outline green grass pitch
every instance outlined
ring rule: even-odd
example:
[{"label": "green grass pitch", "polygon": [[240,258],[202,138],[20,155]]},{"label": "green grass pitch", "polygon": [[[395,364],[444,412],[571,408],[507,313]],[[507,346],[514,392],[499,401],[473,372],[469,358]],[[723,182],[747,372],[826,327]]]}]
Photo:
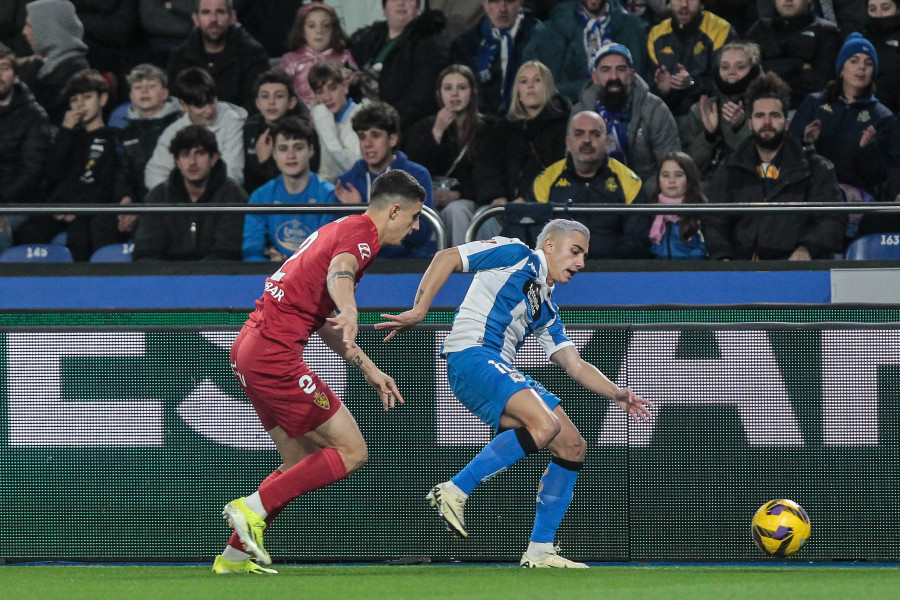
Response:
[{"label": "green grass pitch", "polygon": [[278,576],[214,576],[207,566],[0,566],[0,597],[18,600],[103,600],[107,599],[150,600],[220,600],[230,598],[279,598],[389,600],[601,600],[718,600],[764,598],[788,598],[792,600],[895,600],[900,597],[900,565],[896,567],[666,566],[599,566],[586,570],[525,570],[508,565],[492,566],[456,565],[388,566],[319,566],[276,565]]}]

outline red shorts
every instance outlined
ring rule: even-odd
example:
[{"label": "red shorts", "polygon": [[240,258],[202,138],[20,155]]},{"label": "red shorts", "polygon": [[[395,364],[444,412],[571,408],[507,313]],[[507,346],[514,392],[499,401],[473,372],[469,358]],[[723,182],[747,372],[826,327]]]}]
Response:
[{"label": "red shorts", "polygon": [[341,401],[327,385],[308,366],[302,359],[302,355],[261,337],[256,330],[244,326],[232,346],[230,356],[232,369],[241,386],[253,405],[265,430],[269,431],[278,425],[292,438],[314,430],[333,416],[341,406]]}]

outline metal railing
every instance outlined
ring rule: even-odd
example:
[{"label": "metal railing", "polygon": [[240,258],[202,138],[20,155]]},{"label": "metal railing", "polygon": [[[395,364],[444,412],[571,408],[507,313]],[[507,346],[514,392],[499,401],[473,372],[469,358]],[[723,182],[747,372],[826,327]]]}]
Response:
[{"label": "metal railing", "polygon": [[[0,204],[0,214],[43,215],[65,214],[70,215],[113,214],[130,214],[137,215],[157,213],[208,213],[279,214],[307,213],[316,214],[325,213],[334,214],[358,214],[366,211],[368,204],[348,205],[323,204],[319,205],[293,205],[287,204],[269,205],[171,204],[83,204],[79,205],[65,204]],[[446,249],[447,245],[447,234],[439,214],[428,206],[423,206],[422,217],[432,225],[438,250]]]},{"label": "metal railing", "polygon": [[[635,205],[617,204],[600,204],[554,205],[553,212],[555,217],[584,214],[602,214],[606,213],[619,214],[643,213],[656,214],[704,214],[727,213],[795,213],[800,212],[821,213],[857,214],[873,212],[900,212],[900,203],[894,202],[849,203],[845,202],[831,203],[804,203],[788,202],[786,203],[735,203],[681,204],[677,205],[652,203]],[[488,219],[504,215],[505,205],[489,207],[476,215],[466,232],[466,242],[474,241],[478,230]]]}]

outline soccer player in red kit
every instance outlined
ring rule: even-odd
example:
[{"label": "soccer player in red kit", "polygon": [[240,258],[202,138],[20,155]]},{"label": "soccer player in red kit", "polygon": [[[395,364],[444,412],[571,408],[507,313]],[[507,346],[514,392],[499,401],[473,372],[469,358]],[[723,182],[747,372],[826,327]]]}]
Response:
[{"label": "soccer player in red kit", "polygon": [[368,458],[367,446],[353,416],[327,385],[303,361],[303,349],[311,334],[316,332],[331,349],[362,372],[367,382],[377,391],[386,410],[404,401],[393,379],[381,371],[355,343],[358,327],[354,288],[382,246],[399,245],[406,236],[417,228],[426,192],[413,177],[401,170],[392,170],[376,178],[366,213],[342,218],[317,229],[265,283],[265,290],[231,348],[231,368],[281,455],[283,464],[265,479],[254,493],[227,503],[222,512],[235,531],[222,554],[215,558],[214,573],[276,573],[255,563],[272,564],[263,542],[263,532],[269,522],[293,499],[344,478],[361,468]]}]

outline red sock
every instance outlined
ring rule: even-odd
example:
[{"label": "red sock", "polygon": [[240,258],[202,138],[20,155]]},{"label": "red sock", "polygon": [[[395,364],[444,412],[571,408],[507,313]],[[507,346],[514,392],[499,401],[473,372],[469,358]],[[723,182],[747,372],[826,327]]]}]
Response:
[{"label": "red sock", "polygon": [[347,477],[347,472],[342,457],[336,449],[326,448],[312,454],[288,470],[279,477],[265,480],[258,489],[263,506],[270,515],[281,510],[291,501],[304,494],[323,487]]},{"label": "red sock", "polygon": [[[247,552],[237,533],[233,533],[227,543],[227,545],[244,552]],[[281,476],[283,472],[277,469],[264,479],[261,485],[274,480]],[[281,511],[270,512],[267,516],[266,521],[268,525]]]}]

